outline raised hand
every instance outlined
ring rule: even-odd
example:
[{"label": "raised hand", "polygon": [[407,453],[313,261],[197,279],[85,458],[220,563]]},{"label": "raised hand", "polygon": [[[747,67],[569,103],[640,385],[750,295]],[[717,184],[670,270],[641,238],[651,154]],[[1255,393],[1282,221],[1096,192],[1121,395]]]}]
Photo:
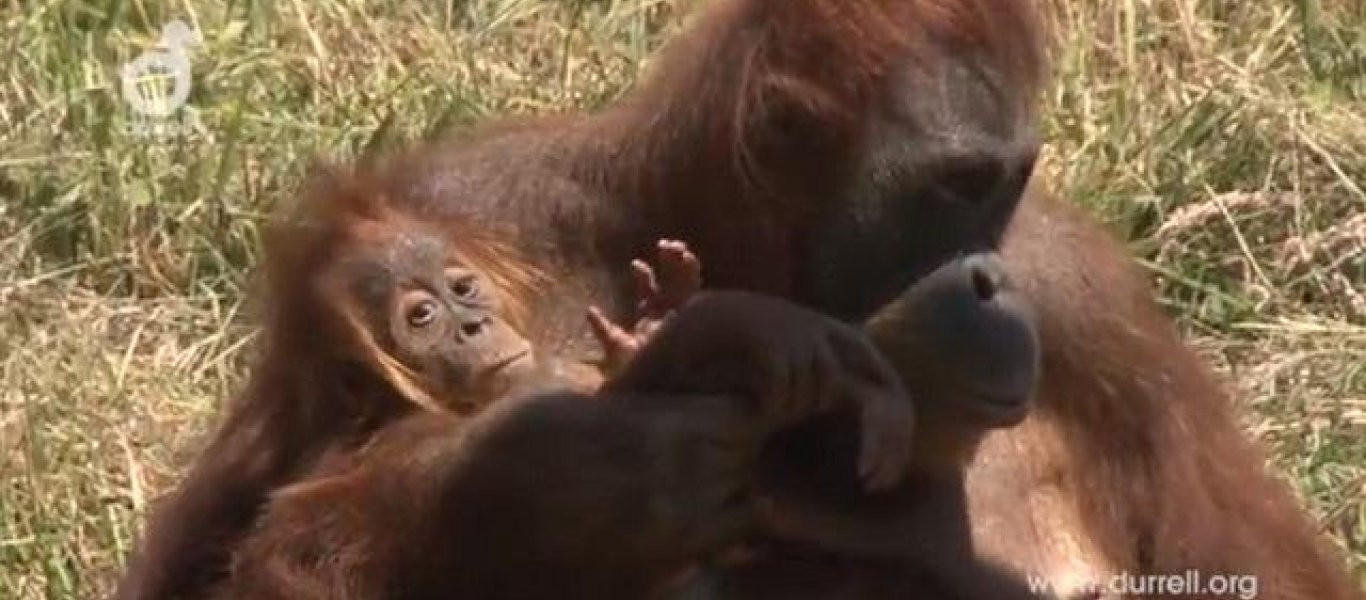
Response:
[{"label": "raised hand", "polygon": [[659,265],[659,274],[644,260],[634,260],[631,265],[636,283],[637,303],[636,322],[627,329],[612,322],[595,306],[589,308],[588,318],[591,329],[603,347],[604,355],[602,369],[609,376],[619,372],[662,325],[665,321],[688,302],[701,288],[702,282],[700,262],[683,241],[663,239],[658,242],[656,259]]}]

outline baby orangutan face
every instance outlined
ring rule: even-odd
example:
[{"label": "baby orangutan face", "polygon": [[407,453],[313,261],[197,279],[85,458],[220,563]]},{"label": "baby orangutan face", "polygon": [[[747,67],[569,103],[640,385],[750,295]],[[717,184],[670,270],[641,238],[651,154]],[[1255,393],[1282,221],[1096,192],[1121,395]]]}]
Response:
[{"label": "baby orangutan face", "polygon": [[470,411],[496,399],[516,383],[531,378],[536,362],[532,347],[507,318],[503,293],[483,271],[464,261],[438,232],[428,232],[419,227],[404,227],[352,247],[356,250],[339,263],[340,271],[358,308],[362,338],[368,337],[391,380],[398,377],[401,391],[411,382],[427,400],[445,408]]}]

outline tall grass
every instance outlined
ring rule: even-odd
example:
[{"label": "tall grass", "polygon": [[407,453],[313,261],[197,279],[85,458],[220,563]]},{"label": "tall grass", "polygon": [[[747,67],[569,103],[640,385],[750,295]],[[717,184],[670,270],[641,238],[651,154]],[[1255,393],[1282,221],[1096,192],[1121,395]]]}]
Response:
[{"label": "tall grass", "polygon": [[[12,0],[0,8],[0,329],[0,598],[90,597],[105,589],[129,549],[139,517],[187,458],[220,402],[238,386],[253,334],[242,292],[257,256],[261,220],[317,158],[348,158],[463,129],[496,115],[545,113],[602,106],[631,84],[653,49],[679,27],[683,0],[260,1]],[[1163,300],[1209,357],[1226,369],[1248,407],[1247,429],[1275,449],[1275,467],[1297,485],[1315,514],[1366,576],[1366,154],[1366,10],[1359,1],[1055,0],[1050,5],[1057,34],[1057,82],[1047,96],[1048,169],[1057,187],[1114,225],[1150,269]],[[170,120],[182,133],[152,136],[120,95],[119,67],[157,45],[161,26],[181,18],[201,34],[190,54],[193,76],[189,103]]]}]

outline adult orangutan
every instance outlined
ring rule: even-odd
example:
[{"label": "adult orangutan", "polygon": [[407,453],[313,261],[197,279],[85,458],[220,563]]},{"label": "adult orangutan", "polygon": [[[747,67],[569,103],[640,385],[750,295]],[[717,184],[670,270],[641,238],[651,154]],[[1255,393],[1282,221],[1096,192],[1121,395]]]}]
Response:
[{"label": "adult orangutan", "polygon": [[[1036,153],[1035,100],[1045,73],[1036,9],[1026,0],[738,0],[715,3],[664,55],[636,93],[601,114],[492,130],[480,138],[412,159],[391,184],[428,196],[432,213],[460,212],[507,231],[565,287],[586,290],[554,310],[579,311],[588,296],[615,293],[622,315],[630,287],[610,270],[659,237],[686,239],[707,266],[709,284],[779,294],[848,321],[896,323],[877,314],[899,291],[953,256],[1000,249],[1017,284],[1038,315],[1043,357],[1035,414],[1020,428],[989,437],[967,479],[973,526],[980,550],[1048,581],[1062,594],[1116,574],[1180,574],[1187,570],[1257,577],[1262,598],[1356,598],[1340,559],[1325,548],[1288,489],[1265,471],[1263,455],[1242,435],[1220,382],[1182,342],[1119,246],[1092,219],[1027,185]],[[980,395],[1011,403],[1023,395],[1020,379],[981,368]],[[560,330],[548,342],[572,354],[586,336]]]},{"label": "adult orangutan", "polygon": [[[1118,574],[1172,574],[1190,570],[1257,577],[1262,598],[1355,598],[1340,558],[1325,549],[1286,486],[1266,473],[1262,454],[1242,435],[1220,383],[1178,336],[1123,251],[1092,219],[1027,185],[1037,147],[1034,135],[1035,100],[1046,69],[1034,5],[1026,0],[738,0],[715,3],[662,57],[639,91],[602,114],[490,131],[482,138],[415,159],[393,182],[429,196],[433,213],[462,212],[518,236],[514,243],[552,266],[556,282],[622,298],[616,314],[624,314],[628,286],[610,270],[662,236],[686,239],[707,265],[709,284],[780,294],[851,322],[871,320],[899,291],[952,256],[999,248],[1019,288],[1038,314],[1043,357],[1035,414],[1022,427],[989,437],[967,480],[974,532],[981,550],[1051,582],[1059,593]],[[983,378],[979,383],[985,397],[1020,397],[1019,377]],[[572,331],[550,335],[569,352],[586,344]],[[557,310],[579,311],[581,301],[563,302]]]}]

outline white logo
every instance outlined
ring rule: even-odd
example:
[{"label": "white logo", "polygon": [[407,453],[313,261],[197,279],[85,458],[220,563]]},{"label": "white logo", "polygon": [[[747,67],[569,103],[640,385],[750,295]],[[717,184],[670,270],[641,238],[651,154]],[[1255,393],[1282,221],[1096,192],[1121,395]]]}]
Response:
[{"label": "white logo", "polygon": [[[168,117],[185,104],[189,96],[191,85],[191,66],[185,51],[187,47],[196,44],[195,36],[190,27],[180,20],[173,20],[163,26],[159,45],[166,50],[153,50],[145,52],[121,69],[121,91],[124,98],[136,112],[146,117],[159,118]],[[164,83],[169,76],[172,86],[168,94]]]}]

